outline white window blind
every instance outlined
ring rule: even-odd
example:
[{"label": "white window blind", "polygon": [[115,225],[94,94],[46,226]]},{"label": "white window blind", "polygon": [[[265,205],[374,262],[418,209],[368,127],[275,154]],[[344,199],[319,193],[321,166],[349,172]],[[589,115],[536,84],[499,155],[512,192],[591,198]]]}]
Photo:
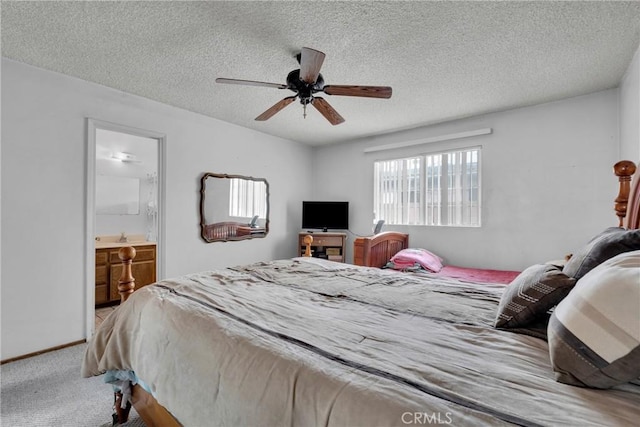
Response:
[{"label": "white window blind", "polygon": [[243,217],[250,218],[257,214],[261,218],[265,218],[266,214],[266,186],[264,182],[260,181],[253,181],[244,179],[232,178],[230,180],[229,205],[229,215],[233,217]]},{"label": "white window blind", "polygon": [[374,162],[374,209],[376,220],[384,220],[388,224],[454,226],[480,226],[480,176],[479,172],[480,156],[480,147],[432,154],[402,159],[380,161]]}]

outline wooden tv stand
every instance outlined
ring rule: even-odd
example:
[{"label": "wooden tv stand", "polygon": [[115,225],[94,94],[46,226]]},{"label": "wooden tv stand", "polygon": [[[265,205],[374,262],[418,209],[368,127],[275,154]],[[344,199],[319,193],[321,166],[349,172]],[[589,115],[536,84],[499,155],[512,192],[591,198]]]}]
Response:
[{"label": "wooden tv stand", "polygon": [[346,233],[322,232],[300,232],[298,239],[298,256],[304,256],[305,249],[306,247],[303,240],[305,236],[310,235],[314,238],[311,244],[311,256],[315,257],[324,258],[332,261],[345,262],[346,240],[347,236]]}]

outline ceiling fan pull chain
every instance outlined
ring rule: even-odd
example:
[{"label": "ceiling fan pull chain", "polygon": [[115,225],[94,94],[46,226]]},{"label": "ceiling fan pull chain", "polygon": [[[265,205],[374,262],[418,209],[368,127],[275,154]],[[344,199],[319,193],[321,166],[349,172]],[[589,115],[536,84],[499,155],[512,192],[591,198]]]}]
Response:
[{"label": "ceiling fan pull chain", "polygon": [[307,104],[303,104],[303,118],[306,119],[307,113],[306,115],[306,110]]}]

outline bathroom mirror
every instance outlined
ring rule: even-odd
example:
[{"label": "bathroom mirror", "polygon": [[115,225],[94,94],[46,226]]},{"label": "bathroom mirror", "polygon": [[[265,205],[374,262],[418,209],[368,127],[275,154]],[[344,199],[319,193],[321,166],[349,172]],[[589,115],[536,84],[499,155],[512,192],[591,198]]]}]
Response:
[{"label": "bathroom mirror", "polygon": [[200,213],[201,237],[207,242],[244,240],[248,239],[265,237],[269,230],[269,185],[266,179],[239,175],[205,173],[201,179]]},{"label": "bathroom mirror", "polygon": [[136,178],[118,176],[96,175],[96,188],[95,199],[96,214],[101,215],[139,215],[140,200],[139,196],[140,190],[140,180]]}]

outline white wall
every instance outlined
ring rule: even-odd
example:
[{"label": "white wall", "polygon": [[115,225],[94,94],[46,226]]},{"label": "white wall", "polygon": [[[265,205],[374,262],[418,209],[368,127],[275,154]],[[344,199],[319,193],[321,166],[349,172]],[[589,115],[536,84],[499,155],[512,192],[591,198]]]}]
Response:
[{"label": "white wall", "polygon": [[[431,249],[445,258],[446,263],[463,266],[521,270],[534,263],[559,258],[576,249],[605,227],[618,225],[612,208],[617,191],[617,182],[611,166],[618,160],[618,91],[614,89],[552,103],[480,116],[344,144],[317,148],[314,158],[314,198],[350,201],[351,230],[357,234],[371,234],[373,195],[373,161],[381,159],[389,159],[459,147],[482,145],[482,228],[468,228],[416,226],[385,226],[384,230],[394,230],[410,232],[410,246]],[[415,140],[488,127],[493,128],[493,134],[460,140],[426,144],[414,147],[364,154],[365,147]],[[352,243],[348,247],[348,260],[351,256]]]},{"label": "white wall", "polygon": [[[411,233],[411,245],[431,248],[456,265],[517,269],[573,251],[605,226],[617,224],[612,208],[617,186],[611,167],[620,157],[638,158],[638,106],[640,73],[637,52],[620,91],[616,89],[567,100],[445,123],[344,144],[313,149],[294,142],[276,138],[125,93],[7,60],[2,59],[2,89],[1,226],[2,340],[1,360],[85,338],[84,230],[85,204],[86,117],[167,134],[166,195],[166,277],[212,268],[295,255],[302,199],[350,200],[352,231],[369,235],[372,225],[372,161],[452,148],[482,144],[483,220],[482,228],[387,227]],[[265,177],[271,185],[271,231],[267,238],[247,241],[205,244],[199,237],[199,177],[204,172],[230,173]],[[493,135],[364,155],[365,147],[430,137],[487,127],[493,128]],[[351,258],[353,235],[346,244]]]},{"label": "white wall", "polygon": [[634,56],[624,76],[620,86],[620,158],[636,162],[640,162],[640,46]]},{"label": "white wall", "polygon": [[[85,195],[86,121],[87,117],[166,134],[166,211],[165,215],[166,273],[168,277],[227,265],[294,256],[296,252],[296,240],[291,238],[299,231],[301,202],[311,191],[311,148],[294,142],[280,139],[77,79],[2,59],[2,134],[3,148],[1,169],[2,199],[2,245],[1,360],[86,338],[84,267],[87,254],[85,248]],[[266,238],[235,242],[205,244],[199,236],[199,179],[203,172],[233,173],[267,178],[271,186],[271,216],[270,233]]]}]

